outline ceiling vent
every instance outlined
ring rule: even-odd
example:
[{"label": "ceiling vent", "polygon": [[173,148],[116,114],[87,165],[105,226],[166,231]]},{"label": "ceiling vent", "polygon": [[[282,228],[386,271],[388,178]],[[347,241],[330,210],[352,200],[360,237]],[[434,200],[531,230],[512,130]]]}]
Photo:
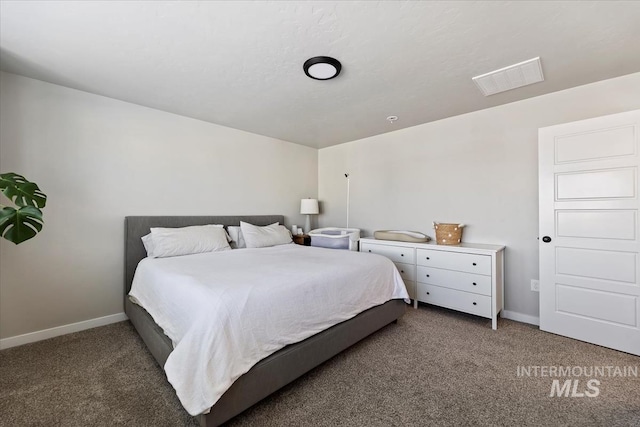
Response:
[{"label": "ceiling vent", "polygon": [[485,96],[491,95],[539,82],[544,81],[541,65],[540,58],[538,57],[513,65],[471,78]]}]

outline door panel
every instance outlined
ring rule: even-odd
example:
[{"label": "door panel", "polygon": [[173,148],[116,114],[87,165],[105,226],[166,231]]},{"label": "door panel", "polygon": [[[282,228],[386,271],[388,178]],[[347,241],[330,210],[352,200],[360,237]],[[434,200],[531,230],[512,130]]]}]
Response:
[{"label": "door panel", "polygon": [[556,163],[563,163],[631,155],[636,155],[635,144],[634,125],[615,128],[557,137],[555,145],[556,153]]},{"label": "door panel", "polygon": [[636,236],[636,211],[632,210],[556,210],[556,232],[558,237],[570,237],[604,239],[635,240]]},{"label": "door panel", "polygon": [[616,323],[631,326],[637,326],[637,316],[636,309],[637,299],[635,296],[604,292],[557,284],[556,289],[556,297],[557,311],[563,313],[578,315],[597,321],[602,321]]},{"label": "door panel", "polygon": [[540,329],[639,355],[640,355],[640,279],[637,272],[640,255],[637,220],[640,203],[638,199],[638,176],[640,137],[640,110],[539,129],[539,141],[540,299]]},{"label": "door panel", "polygon": [[629,198],[636,197],[636,168],[620,168],[620,169],[592,171],[564,173],[556,175],[557,189],[557,200],[584,199]]},{"label": "door panel", "polygon": [[637,254],[628,252],[619,252],[613,251],[560,247],[556,246],[556,273],[558,274],[625,282],[636,283],[636,260]]}]

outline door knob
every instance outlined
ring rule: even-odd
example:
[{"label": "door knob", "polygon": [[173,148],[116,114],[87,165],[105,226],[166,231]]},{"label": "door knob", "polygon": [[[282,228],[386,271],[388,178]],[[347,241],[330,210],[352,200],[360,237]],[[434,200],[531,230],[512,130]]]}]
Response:
[{"label": "door knob", "polygon": [[545,235],[542,239],[543,242],[547,243],[551,242],[552,239],[550,238],[552,237],[546,236]]}]

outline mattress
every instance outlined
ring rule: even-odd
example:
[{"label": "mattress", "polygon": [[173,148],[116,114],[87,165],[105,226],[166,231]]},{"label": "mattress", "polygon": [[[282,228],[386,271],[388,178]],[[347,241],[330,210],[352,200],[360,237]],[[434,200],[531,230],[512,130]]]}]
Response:
[{"label": "mattress", "polygon": [[408,295],[398,271],[388,259],[377,255],[324,249],[289,244],[268,248],[236,250],[158,259],[143,259],[137,267],[130,295],[133,300],[144,308],[172,341],[174,348],[163,367],[185,409],[192,415],[205,413],[237,379],[259,361],[287,345],[298,342],[373,307],[395,298],[408,300]]}]

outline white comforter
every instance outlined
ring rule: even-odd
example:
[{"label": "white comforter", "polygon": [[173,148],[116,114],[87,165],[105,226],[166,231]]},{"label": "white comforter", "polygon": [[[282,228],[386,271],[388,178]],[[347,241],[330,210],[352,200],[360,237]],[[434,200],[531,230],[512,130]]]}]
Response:
[{"label": "white comforter", "polygon": [[408,300],[408,294],[398,271],[389,259],[377,255],[288,244],[269,248],[233,250],[159,259],[144,259],[138,264],[130,294],[132,300],[145,308],[173,342],[174,349],[167,359],[164,369],[186,411],[193,415],[206,412],[237,379],[260,360],[289,344],[296,343],[370,308],[395,298]]}]

